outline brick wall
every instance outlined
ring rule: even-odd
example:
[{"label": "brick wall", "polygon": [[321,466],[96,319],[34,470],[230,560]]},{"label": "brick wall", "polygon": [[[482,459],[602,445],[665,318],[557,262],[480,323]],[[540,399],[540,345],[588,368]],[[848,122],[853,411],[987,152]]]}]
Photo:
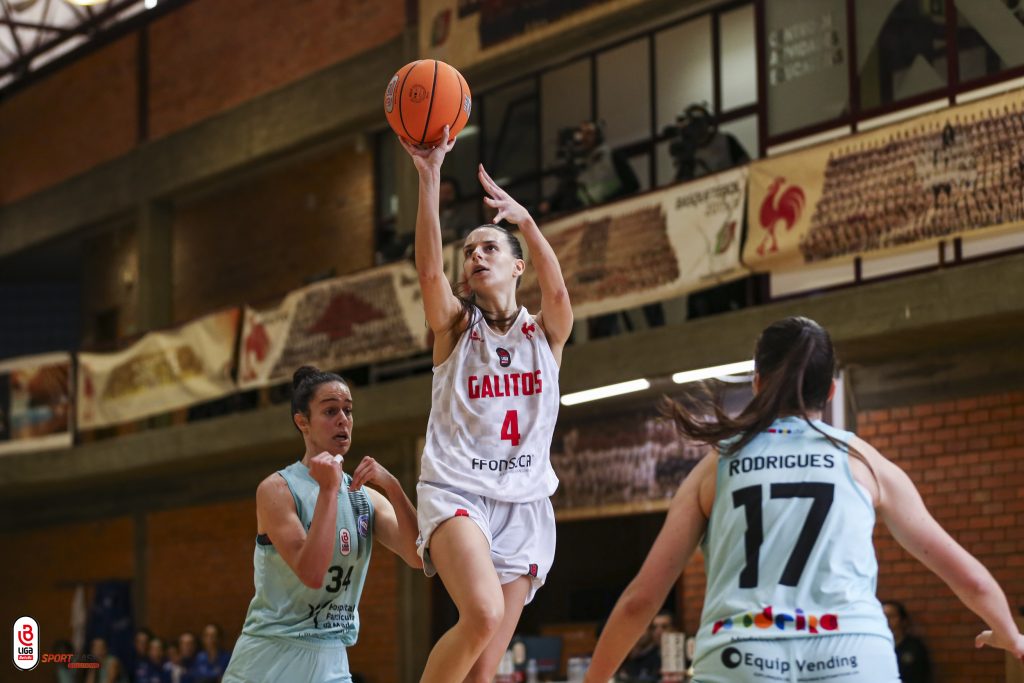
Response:
[{"label": "brick wall", "polygon": [[[219,623],[225,631],[225,646],[231,648],[240,631],[254,589],[252,559],[256,527],[254,498],[150,513],[146,517],[146,624],[158,637],[175,638],[184,630],[200,631],[207,622]],[[130,517],[75,524],[0,535],[0,541],[8,551],[0,567],[0,623],[11,624],[22,615],[32,616],[39,622],[43,652],[52,652],[55,639],[70,638],[69,617],[75,583],[112,579],[133,579],[135,566],[134,546],[135,524]],[[361,629],[359,641],[349,654],[353,670],[362,672],[370,683],[390,683],[398,678],[398,565],[395,556],[378,544],[375,549],[360,605]],[[52,667],[42,667],[25,680],[52,680]]]},{"label": "brick wall", "polygon": [[[1006,592],[1013,607],[1024,606],[1024,392],[1013,392],[873,411],[859,415],[859,433],[906,470],[917,485],[932,514],[951,535],[989,569]],[[880,566],[878,596],[903,602],[914,619],[917,632],[929,646],[937,666],[937,683],[1001,680],[1005,670],[1002,652],[973,650],[973,639],[984,625],[954,597],[950,590],[899,546],[884,527],[876,529],[876,545]]]},{"label": "brick wall", "polygon": [[[1009,597],[1012,608],[1024,605],[1024,392],[1012,392],[862,412],[858,416],[858,433],[906,471],[916,483],[929,510],[947,531],[990,570]],[[963,681],[1003,681],[1005,659],[1001,651],[974,649],[973,638],[984,626],[937,577],[922,566],[894,541],[884,525],[878,524],[875,537],[879,568],[878,597],[902,601],[914,619],[916,633],[923,638],[932,653],[936,683],[959,683]],[[680,581],[684,595],[684,629],[690,634],[698,627],[705,583],[702,560],[695,556]]]},{"label": "brick wall", "polygon": [[[245,500],[156,512],[147,516],[148,561],[147,592],[148,624],[155,633],[173,638],[186,629],[199,632],[207,622],[218,622],[225,631],[226,647],[231,647],[240,632],[253,591],[253,551],[256,532],[255,498]],[[397,566],[394,555],[377,543],[360,605],[361,630],[358,644],[349,652],[352,669],[363,673],[370,683],[387,683],[397,679],[398,597]]]},{"label": "brick wall", "polygon": [[[95,522],[87,522],[4,534],[0,537],[4,550],[4,560],[0,564],[0,623],[11,626],[20,616],[31,616],[38,622],[42,652],[53,652],[54,640],[71,638],[70,615],[75,586],[110,579],[132,579],[134,574],[133,523],[129,516]],[[25,680],[52,680],[52,668],[44,672],[42,666]]]},{"label": "brick wall", "polygon": [[348,144],[337,150],[312,160],[305,160],[267,173],[258,178],[176,210],[173,231],[173,306],[175,323],[185,322],[220,307],[245,303],[261,304],[303,285],[308,277],[333,269],[339,275],[373,266],[373,165],[370,151]]},{"label": "brick wall", "polygon": [[[154,139],[180,129],[381,44],[399,35],[405,24],[405,2],[399,0],[303,0],[287,2],[266,2],[262,0],[206,0],[191,3],[152,24],[150,35],[150,135]],[[389,74],[380,74],[382,96]]]},{"label": "brick wall", "polygon": [[133,35],[108,45],[43,79],[0,103],[0,166],[5,172],[0,188],[0,205],[10,203],[129,152],[137,142],[137,38]]}]

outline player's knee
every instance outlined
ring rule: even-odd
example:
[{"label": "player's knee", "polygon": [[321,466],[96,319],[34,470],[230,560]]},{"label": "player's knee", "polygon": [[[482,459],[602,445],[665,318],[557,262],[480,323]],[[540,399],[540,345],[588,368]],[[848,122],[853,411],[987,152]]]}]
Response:
[{"label": "player's knee", "polygon": [[481,640],[485,644],[489,642],[498,629],[504,616],[504,605],[502,600],[482,600],[473,605],[462,617],[471,629],[471,637]]}]

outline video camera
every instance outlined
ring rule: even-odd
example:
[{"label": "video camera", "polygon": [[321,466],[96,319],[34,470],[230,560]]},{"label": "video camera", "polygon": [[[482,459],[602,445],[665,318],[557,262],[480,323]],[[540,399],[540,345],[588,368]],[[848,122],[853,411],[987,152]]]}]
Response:
[{"label": "video camera", "polygon": [[[661,133],[671,139],[669,149],[677,169],[676,180],[693,179],[697,174],[697,151],[711,141],[717,133],[717,125],[707,107],[702,104],[692,104],[677,118],[675,124],[665,127]],[[704,169],[705,173],[710,169]]]},{"label": "video camera", "polygon": [[583,146],[583,133],[579,127],[565,127],[557,130],[557,157],[561,162],[566,173],[575,177],[585,164],[585,150]]}]

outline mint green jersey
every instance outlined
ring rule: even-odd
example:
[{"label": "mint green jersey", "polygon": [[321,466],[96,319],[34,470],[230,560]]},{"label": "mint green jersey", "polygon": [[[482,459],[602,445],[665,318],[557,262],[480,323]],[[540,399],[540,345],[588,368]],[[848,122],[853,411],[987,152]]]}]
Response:
[{"label": "mint green jersey", "polygon": [[[351,646],[356,642],[359,629],[358,603],[370,561],[374,523],[374,512],[365,488],[349,493],[350,476],[345,474],[339,491],[333,556],[320,588],[312,589],[303,584],[273,546],[273,538],[258,537],[254,554],[255,595],[249,607],[241,633],[253,636],[298,639],[308,644],[338,645]],[[293,498],[298,516],[307,531],[310,527],[320,486],[310,475],[307,467],[299,461],[276,473],[285,479]]]},{"label": "mint green jersey", "polygon": [[737,640],[789,638],[847,634],[876,635],[892,640],[879,600],[875,597],[878,568],[872,538],[876,515],[868,493],[852,477],[847,446],[852,435],[816,420],[815,425],[842,445],[838,448],[799,417],[782,417],[740,451],[719,458],[715,499],[704,540],[707,589],[698,638],[697,660],[726,644]]}]

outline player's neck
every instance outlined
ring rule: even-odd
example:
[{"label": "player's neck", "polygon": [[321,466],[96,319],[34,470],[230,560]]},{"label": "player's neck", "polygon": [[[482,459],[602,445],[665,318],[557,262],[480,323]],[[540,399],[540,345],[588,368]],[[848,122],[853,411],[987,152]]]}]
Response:
[{"label": "player's neck", "polygon": [[514,291],[502,296],[489,296],[478,294],[476,298],[476,304],[484,314],[486,321],[494,321],[498,324],[487,323],[491,328],[503,333],[511,326],[519,310]]}]

